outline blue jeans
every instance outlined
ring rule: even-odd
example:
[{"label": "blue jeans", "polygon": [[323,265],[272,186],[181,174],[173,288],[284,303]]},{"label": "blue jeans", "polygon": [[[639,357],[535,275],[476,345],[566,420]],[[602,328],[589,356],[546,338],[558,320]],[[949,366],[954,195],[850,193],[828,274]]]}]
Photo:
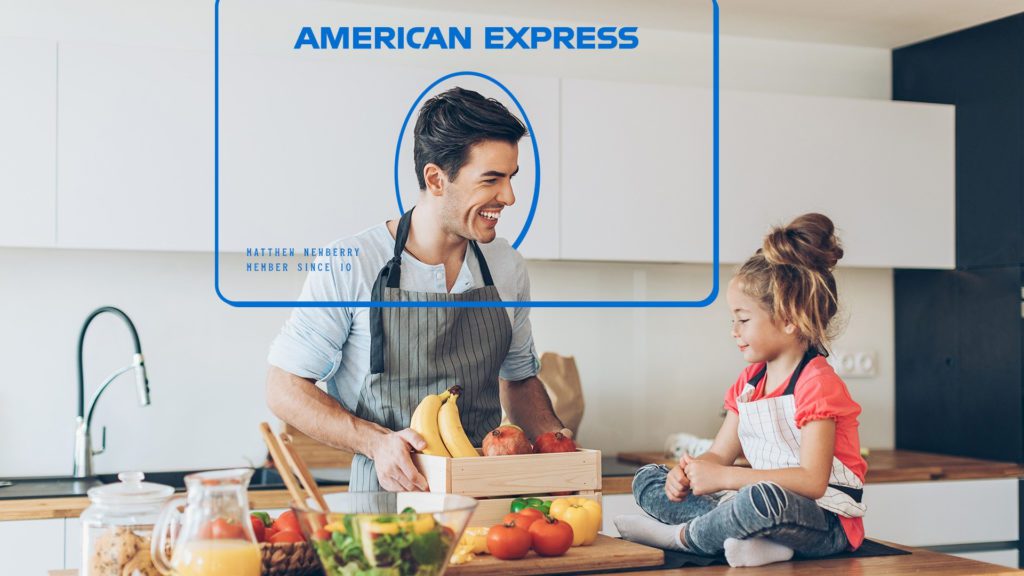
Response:
[{"label": "blue jeans", "polygon": [[674,502],[668,499],[664,489],[669,467],[651,464],[643,467],[635,474],[632,486],[634,498],[639,506],[652,517],[666,524],[687,523],[684,535],[686,546],[696,553],[710,556],[722,554],[726,538],[743,539],[765,537],[790,548],[803,557],[822,557],[847,550],[849,543],[837,515],[818,506],[813,500],[784,489],[772,482],[760,482],[743,487],[733,498],[724,501],[717,496],[697,496],[690,494],[681,502]]}]

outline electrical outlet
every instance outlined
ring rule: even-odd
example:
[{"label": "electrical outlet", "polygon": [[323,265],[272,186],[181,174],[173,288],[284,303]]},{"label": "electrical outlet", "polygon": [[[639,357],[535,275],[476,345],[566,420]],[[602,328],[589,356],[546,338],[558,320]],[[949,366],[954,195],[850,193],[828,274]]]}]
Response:
[{"label": "electrical outlet", "polygon": [[871,378],[877,376],[878,371],[877,364],[877,356],[875,352],[871,351],[842,351],[836,350],[829,356],[828,361],[839,376],[845,378]]}]

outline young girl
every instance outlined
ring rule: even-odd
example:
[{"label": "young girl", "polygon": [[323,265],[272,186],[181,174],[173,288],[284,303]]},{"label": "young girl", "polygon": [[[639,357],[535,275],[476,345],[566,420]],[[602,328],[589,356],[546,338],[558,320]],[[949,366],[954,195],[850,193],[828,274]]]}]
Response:
[{"label": "young girl", "polygon": [[[830,219],[820,214],[806,214],[767,235],[762,248],[741,267],[728,286],[727,300],[733,316],[731,335],[749,365],[725,395],[726,418],[710,449],[699,457],[684,456],[674,468],[649,464],[639,470],[632,483],[636,501],[653,519],[644,515],[617,516],[616,526],[626,539],[664,548],[705,555],[723,554],[731,566],[756,566],[790,559],[795,553],[804,557],[820,557],[860,547],[864,537],[861,493],[867,465],[860,455],[857,418],[861,410],[826,360],[831,322],[837,311],[837,292],[832,270],[843,254]],[[750,463],[751,469],[732,465],[742,453]]]}]

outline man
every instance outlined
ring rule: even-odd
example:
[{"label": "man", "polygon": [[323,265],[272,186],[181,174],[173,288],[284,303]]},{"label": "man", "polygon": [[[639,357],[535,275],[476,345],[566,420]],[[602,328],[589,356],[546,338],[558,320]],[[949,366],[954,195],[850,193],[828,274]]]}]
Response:
[{"label": "man", "polygon": [[[528,308],[432,307],[389,307],[381,308],[296,308],[271,347],[267,391],[269,407],[276,415],[320,442],[355,453],[350,490],[425,490],[428,484],[413,464],[409,452],[425,448],[425,440],[408,427],[413,410],[425,395],[439,393],[456,384],[464,388],[458,402],[464,427],[475,446],[501,421],[501,408],[532,437],[551,431],[568,432],[556,417],[544,387],[536,377],[539,366],[532,339]],[[388,221],[330,246],[359,249],[350,271],[314,272],[308,276],[300,299],[330,301],[421,301],[444,303],[529,300],[529,281],[523,259],[495,230],[503,210],[515,202],[511,181],[518,169],[518,143],[527,130],[502,104],[468,90],[454,88],[424,102],[414,129],[414,156],[420,191],[418,204],[398,221]],[[314,385],[320,380],[326,383],[327,395]]]}]

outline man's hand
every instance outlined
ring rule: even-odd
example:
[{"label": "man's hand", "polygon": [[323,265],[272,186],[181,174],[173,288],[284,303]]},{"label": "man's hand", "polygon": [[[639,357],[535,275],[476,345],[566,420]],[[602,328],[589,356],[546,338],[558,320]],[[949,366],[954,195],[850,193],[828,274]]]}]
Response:
[{"label": "man's hand", "polygon": [[427,481],[419,472],[413,463],[409,452],[415,450],[420,450],[426,447],[426,441],[416,432],[408,428],[397,432],[388,432],[377,441],[370,456],[374,462],[379,483],[383,489],[391,492],[406,491],[424,491],[428,489]]},{"label": "man's hand", "polygon": [[705,495],[714,493],[728,488],[728,481],[729,467],[703,459],[695,459],[685,454],[680,463],[690,484],[690,489],[694,495]]},{"label": "man's hand", "polygon": [[683,459],[670,471],[666,479],[665,488],[666,495],[670,501],[679,502],[684,501],[690,491],[690,482],[683,467]]}]

